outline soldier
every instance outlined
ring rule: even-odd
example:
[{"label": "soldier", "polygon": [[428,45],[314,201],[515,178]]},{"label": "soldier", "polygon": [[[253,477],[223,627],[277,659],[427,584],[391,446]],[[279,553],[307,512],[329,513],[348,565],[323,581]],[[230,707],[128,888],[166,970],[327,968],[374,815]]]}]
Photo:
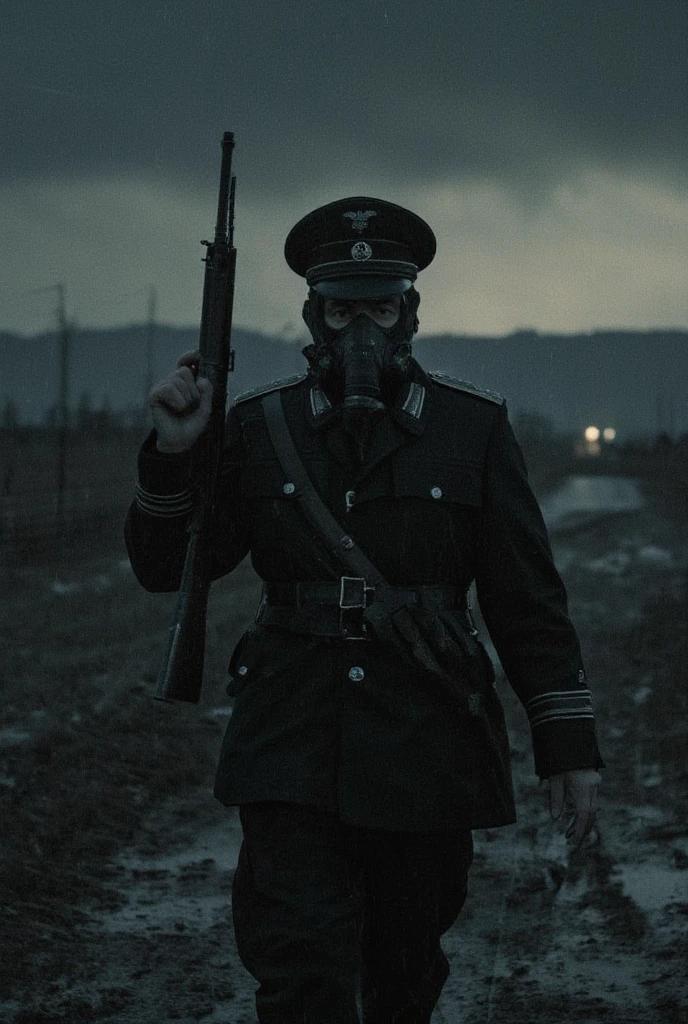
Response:
[{"label": "soldier", "polygon": [[[466,594],[475,580],[482,614],[510,683],[529,715],[537,775],[549,781],[552,813],[571,812],[568,835],[578,847],[593,826],[601,761],[581,653],[543,523],[501,395],[422,369],[410,353],[420,299],[413,282],[435,255],[435,235],[423,220],[395,204],[361,196],[330,203],[300,220],[284,246],[287,262],[310,286],[303,313],[314,342],[306,349],[307,373],[239,396],[229,414],[222,484],[216,510],[211,557],[214,579],[233,570],[248,552],[265,586],[255,625],[242,637],[231,658],[229,692],[235,700],[218,765],[214,794],[225,805],[239,805],[244,837],[233,887],[233,918],[240,957],[260,985],[255,1000],[260,1024],[355,1024],[360,1002],[367,1024],[428,1023],[449,970],[439,939],[464,905],[474,830],[515,822],[508,739],[492,666],[471,622]],[[193,352],[150,392],[154,429],[140,451],[138,493],[126,520],[126,539],[134,572],[147,590],[170,591],[179,588],[187,522],[195,497],[190,450],[209,419],[210,384],[196,375]],[[313,496],[285,456],[279,409],[315,490]],[[353,556],[368,557],[369,572],[351,570]],[[319,498],[334,518],[329,535]]]}]

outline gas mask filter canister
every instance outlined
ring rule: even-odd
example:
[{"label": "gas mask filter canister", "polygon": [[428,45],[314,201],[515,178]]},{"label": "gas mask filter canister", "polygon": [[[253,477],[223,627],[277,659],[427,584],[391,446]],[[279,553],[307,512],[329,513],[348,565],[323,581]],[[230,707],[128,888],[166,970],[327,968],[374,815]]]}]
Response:
[{"label": "gas mask filter canister", "polygon": [[335,330],[324,322],[324,303],[322,297],[312,290],[304,306],[303,317],[313,337],[314,344],[305,348],[304,353],[308,359],[311,373],[334,397],[348,408],[379,410],[384,407],[385,397],[407,376],[411,354],[411,339],[418,326],[416,315],[420,297],[412,288],[402,298],[399,318],[393,326],[383,329],[370,316],[360,312],[343,329]]}]

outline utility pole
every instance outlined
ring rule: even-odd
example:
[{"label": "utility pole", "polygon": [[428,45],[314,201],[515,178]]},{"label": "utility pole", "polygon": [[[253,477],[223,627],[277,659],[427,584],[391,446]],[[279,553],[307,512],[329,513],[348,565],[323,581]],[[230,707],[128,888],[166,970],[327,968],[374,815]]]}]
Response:
[{"label": "utility pole", "polygon": [[670,393],[667,399],[667,431],[672,441],[673,441],[675,433],[675,409],[674,394]]},{"label": "utility pole", "polygon": [[69,366],[70,344],[70,326],[67,321],[65,303],[65,289],[62,283],[55,285],[58,295],[57,317],[58,321],[58,335],[60,347],[60,368],[58,410],[58,468],[57,491],[57,513],[61,518],[64,508],[64,497],[66,486],[66,462],[69,422]]},{"label": "utility pole", "polygon": [[149,291],[148,310],[147,340],[146,349],[146,363],[144,401],[144,413],[147,409],[148,401],[148,396],[153,384],[154,346],[156,325],[157,295],[155,286],[151,286]]},{"label": "utility pole", "polygon": [[657,431],[658,436],[665,432],[665,407],[664,394],[659,391],[656,394],[656,409]]}]

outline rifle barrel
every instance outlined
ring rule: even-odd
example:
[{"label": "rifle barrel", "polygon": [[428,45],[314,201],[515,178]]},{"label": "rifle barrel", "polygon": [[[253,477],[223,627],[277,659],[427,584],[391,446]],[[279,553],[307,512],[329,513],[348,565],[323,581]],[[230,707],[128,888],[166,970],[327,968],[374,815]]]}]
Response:
[{"label": "rifle barrel", "polygon": [[189,525],[187,547],[178,596],[169,632],[165,656],[156,682],[155,699],[171,702],[176,700],[199,703],[203,672],[207,603],[210,586],[210,552],[213,512],[224,439],[227,391],[227,374],[233,367],[231,336],[236,260],[232,239],[233,231],[235,179],[230,173],[235,134],[225,131],[222,140],[222,156],[217,214],[214,243],[208,245],[205,268],[199,344],[200,354],[199,372],[210,380],[213,387],[212,409],[208,426],[194,448],[194,476],[199,482],[196,508]]}]

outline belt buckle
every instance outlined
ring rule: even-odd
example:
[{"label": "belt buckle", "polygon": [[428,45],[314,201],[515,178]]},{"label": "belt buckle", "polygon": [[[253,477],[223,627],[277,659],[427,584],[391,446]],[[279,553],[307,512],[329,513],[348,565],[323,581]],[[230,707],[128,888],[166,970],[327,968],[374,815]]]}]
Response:
[{"label": "belt buckle", "polygon": [[365,578],[341,576],[340,581],[340,595],[339,599],[340,619],[340,627],[343,635],[355,639],[365,637],[365,627],[361,620],[360,615],[351,616],[351,611],[363,611],[367,604],[366,599],[368,594],[374,591],[374,587],[367,585]]},{"label": "belt buckle", "polygon": [[365,578],[357,577],[348,577],[344,576],[340,578],[340,593],[339,606],[341,610],[358,608],[362,609],[367,606],[367,594],[374,592],[375,588],[368,585]]}]

